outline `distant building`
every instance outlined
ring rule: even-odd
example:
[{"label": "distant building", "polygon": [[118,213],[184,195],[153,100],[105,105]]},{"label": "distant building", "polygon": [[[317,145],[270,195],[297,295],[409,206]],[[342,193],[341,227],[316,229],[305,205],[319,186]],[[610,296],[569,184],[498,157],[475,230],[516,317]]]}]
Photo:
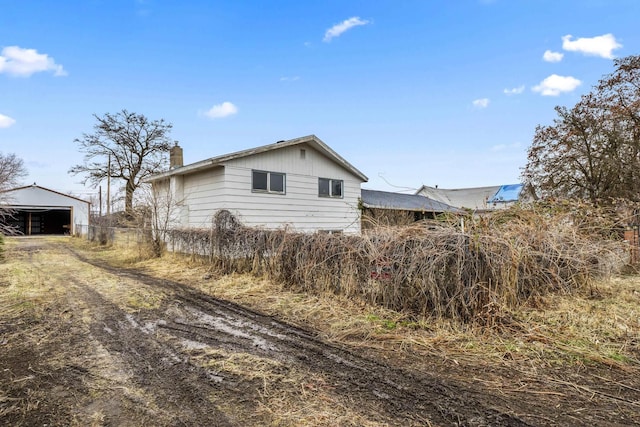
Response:
[{"label": "distant building", "polygon": [[6,224],[12,226],[22,235],[59,235],[83,233],[89,223],[90,202],[39,186],[35,184],[8,190],[2,193],[3,203],[0,207],[9,210],[11,216],[5,216],[4,220]]},{"label": "distant building", "polygon": [[506,208],[518,202],[523,188],[522,184],[453,189],[444,189],[424,185],[415,193],[460,209],[468,209],[480,213]]},{"label": "distant building", "polygon": [[361,193],[362,225],[363,229],[370,228],[380,225],[409,225],[417,221],[425,219],[432,219],[444,213],[459,213],[461,210],[441,202],[421,195],[406,194],[382,191],[362,189]]}]

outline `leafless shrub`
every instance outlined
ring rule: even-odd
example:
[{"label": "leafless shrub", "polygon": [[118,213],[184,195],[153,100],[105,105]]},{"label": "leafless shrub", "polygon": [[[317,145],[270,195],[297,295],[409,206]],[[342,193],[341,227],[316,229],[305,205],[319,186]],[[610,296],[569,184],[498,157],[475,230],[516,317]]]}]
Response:
[{"label": "leafless shrub", "polygon": [[211,230],[203,229],[172,229],[167,231],[168,247],[175,252],[178,252],[190,255],[203,257],[211,255],[210,246],[210,240]]},{"label": "leafless shrub", "polygon": [[594,279],[620,271],[624,265],[625,247],[616,230],[624,216],[618,210],[602,211],[589,205],[590,212],[578,205],[538,204],[525,209],[517,207],[480,218],[471,217],[425,222],[402,228],[380,227],[368,231],[362,235],[293,233],[286,230],[263,230],[243,226],[227,211],[218,212],[210,230],[175,230],[170,233],[173,246],[191,254],[208,257],[215,267],[225,272],[248,272],[267,275],[291,288],[312,293],[330,292],[366,300],[387,308],[423,316],[454,318],[466,321],[492,322],[503,307],[511,308],[553,292],[569,293],[592,288]]},{"label": "leafless shrub", "polygon": [[405,226],[412,225],[416,220],[416,216],[414,212],[400,210],[396,210],[372,208],[367,208],[362,210],[362,229],[373,229],[379,226]]}]

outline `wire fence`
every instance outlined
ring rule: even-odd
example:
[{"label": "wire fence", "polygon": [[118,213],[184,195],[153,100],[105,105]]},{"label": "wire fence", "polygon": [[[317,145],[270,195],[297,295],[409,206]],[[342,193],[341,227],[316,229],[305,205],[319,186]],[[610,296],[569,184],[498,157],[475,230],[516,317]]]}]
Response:
[{"label": "wire fence", "polygon": [[90,241],[99,243],[103,245],[114,245],[132,247],[138,247],[147,244],[151,241],[152,233],[152,229],[132,228],[119,227],[100,225],[76,225],[76,234],[86,238]]}]

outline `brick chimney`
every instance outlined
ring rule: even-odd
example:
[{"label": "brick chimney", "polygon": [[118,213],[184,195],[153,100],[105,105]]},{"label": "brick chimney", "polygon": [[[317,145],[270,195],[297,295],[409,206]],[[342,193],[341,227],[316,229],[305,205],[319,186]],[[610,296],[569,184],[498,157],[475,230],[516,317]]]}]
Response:
[{"label": "brick chimney", "polygon": [[175,141],[175,146],[170,149],[170,169],[173,169],[178,168],[183,166],[183,149],[178,145],[178,141]]}]

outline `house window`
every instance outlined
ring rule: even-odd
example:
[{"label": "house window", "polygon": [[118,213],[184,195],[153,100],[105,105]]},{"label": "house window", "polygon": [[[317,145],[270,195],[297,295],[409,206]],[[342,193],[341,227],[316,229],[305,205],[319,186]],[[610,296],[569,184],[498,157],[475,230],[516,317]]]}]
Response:
[{"label": "house window", "polygon": [[283,194],[285,193],[285,174],[281,173],[262,171],[252,170],[252,191]]},{"label": "house window", "polygon": [[326,197],[343,198],[343,181],[334,179],[323,178],[319,178],[319,197]]}]

